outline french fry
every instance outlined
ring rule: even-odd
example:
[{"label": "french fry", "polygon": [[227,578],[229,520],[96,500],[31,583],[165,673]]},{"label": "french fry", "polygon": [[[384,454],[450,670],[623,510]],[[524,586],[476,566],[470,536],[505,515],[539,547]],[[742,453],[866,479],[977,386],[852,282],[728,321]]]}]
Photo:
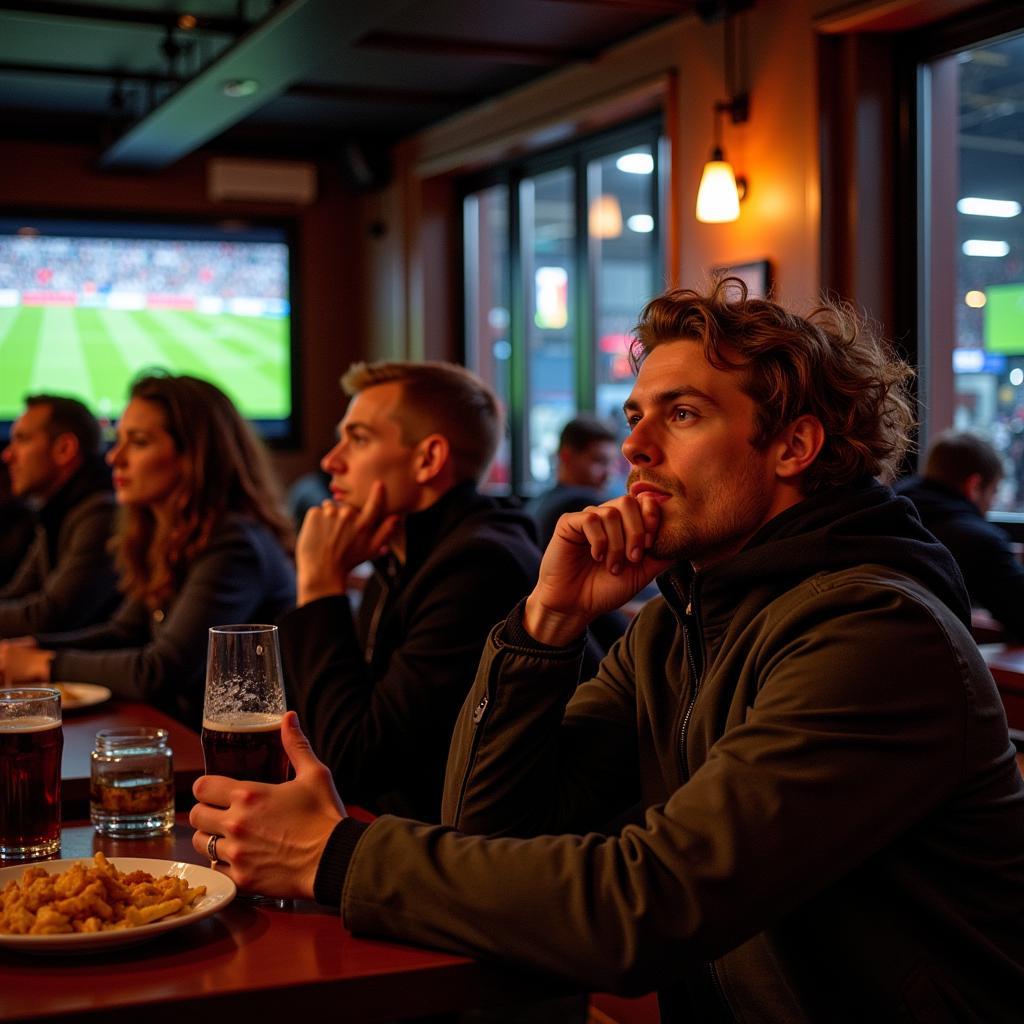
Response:
[{"label": "french fry", "polygon": [[144,872],[120,873],[101,852],[97,852],[91,865],[80,862],[57,874],[49,875],[42,867],[28,867],[19,881],[9,882],[0,893],[0,934],[39,935],[90,933],[140,926],[189,912],[206,891],[206,886],[190,887],[184,879],[169,875],[158,878]]}]

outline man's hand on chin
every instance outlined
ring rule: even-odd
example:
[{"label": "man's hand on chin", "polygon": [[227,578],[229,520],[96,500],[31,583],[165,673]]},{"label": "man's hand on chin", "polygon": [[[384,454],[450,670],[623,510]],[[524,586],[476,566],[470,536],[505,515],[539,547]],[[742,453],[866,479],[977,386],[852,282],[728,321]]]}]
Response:
[{"label": "man's hand on chin", "polygon": [[327,500],[307,512],[296,543],[297,589],[297,604],[301,606],[321,597],[346,594],[349,573],[355,566],[381,553],[400,522],[399,515],[386,513],[386,497],[383,483],[377,480],[372,486],[367,501],[361,509]]},{"label": "man's hand on chin", "polygon": [[659,504],[652,496],[642,493],[637,496],[624,495],[603,504],[561,516],[542,560],[538,582],[525,606],[524,625],[528,633],[540,642],[554,646],[563,646],[575,640],[597,616],[622,606],[672,562],[655,559],[651,552],[661,521]]}]

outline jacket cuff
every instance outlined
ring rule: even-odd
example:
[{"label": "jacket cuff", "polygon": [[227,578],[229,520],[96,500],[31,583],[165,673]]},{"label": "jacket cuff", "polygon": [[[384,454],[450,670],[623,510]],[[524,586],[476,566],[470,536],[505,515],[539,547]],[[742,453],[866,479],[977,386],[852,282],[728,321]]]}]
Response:
[{"label": "jacket cuff", "polygon": [[348,817],[340,821],[328,839],[319,863],[314,883],[314,898],[318,904],[339,907],[344,883],[350,861],[359,840],[369,825]]},{"label": "jacket cuff", "polygon": [[525,629],[524,618],[526,598],[518,603],[498,630],[495,636],[499,643],[544,654],[564,654],[568,652],[575,653],[584,646],[587,634],[585,630],[576,640],[565,646],[554,646],[543,643],[536,639]]}]

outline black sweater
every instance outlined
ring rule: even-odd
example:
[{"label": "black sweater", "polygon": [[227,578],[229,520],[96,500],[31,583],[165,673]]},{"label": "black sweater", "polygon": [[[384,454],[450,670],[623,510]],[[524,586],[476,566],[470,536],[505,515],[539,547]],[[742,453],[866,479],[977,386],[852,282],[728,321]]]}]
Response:
[{"label": "black sweater", "polygon": [[346,596],[320,598],[294,611],[280,622],[282,649],[290,706],[296,708],[317,754],[329,765],[342,798],[375,811],[407,814],[429,821],[439,821],[441,792],[452,727],[472,682],[488,632],[534,586],[540,559],[529,516],[463,483],[429,508],[406,518],[407,559],[403,567],[391,558],[379,560],[355,616]]}]

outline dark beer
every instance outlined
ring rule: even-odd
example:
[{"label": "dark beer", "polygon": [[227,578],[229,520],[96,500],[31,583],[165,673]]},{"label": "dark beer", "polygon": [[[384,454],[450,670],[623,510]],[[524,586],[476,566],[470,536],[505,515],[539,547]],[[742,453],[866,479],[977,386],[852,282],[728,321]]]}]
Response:
[{"label": "dark beer", "polygon": [[54,853],[60,846],[61,768],[63,735],[60,721],[42,716],[26,716],[0,721],[0,857],[21,857]]},{"label": "dark beer", "polygon": [[222,775],[237,779],[275,784],[287,781],[289,763],[283,747],[280,732],[281,714],[237,713],[215,721],[204,719],[201,737],[207,774]]}]

